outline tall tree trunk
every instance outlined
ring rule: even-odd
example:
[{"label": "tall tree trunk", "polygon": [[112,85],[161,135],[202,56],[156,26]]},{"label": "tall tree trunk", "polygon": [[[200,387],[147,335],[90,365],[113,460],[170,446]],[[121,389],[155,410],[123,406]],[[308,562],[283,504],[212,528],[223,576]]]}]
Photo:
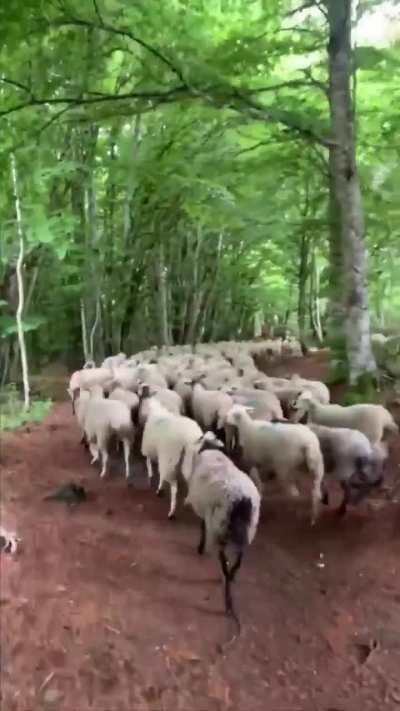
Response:
[{"label": "tall tree trunk", "polygon": [[316,338],[321,345],[323,341],[323,338],[320,313],[319,294],[320,290],[320,274],[316,258],[315,245],[312,250],[311,258],[310,273],[309,307],[309,314],[311,327]]},{"label": "tall tree trunk", "polygon": [[158,258],[156,260],[156,275],[159,303],[160,342],[160,345],[170,345],[169,340],[168,306],[167,287],[167,275],[164,257],[164,248],[161,241],[159,248]]},{"label": "tall tree trunk", "polygon": [[11,168],[15,205],[17,232],[19,243],[19,253],[16,268],[16,272],[18,287],[18,305],[16,313],[16,319],[22,371],[24,394],[24,408],[28,411],[30,404],[30,393],[28,365],[26,347],[22,319],[24,307],[24,288],[22,271],[24,259],[24,240],[18,178],[16,162],[14,154],[11,154]]},{"label": "tall tree trunk", "polygon": [[306,288],[309,271],[309,240],[304,231],[301,237],[299,260],[298,283],[298,305],[297,310],[299,334],[300,341],[303,349],[305,344],[306,328],[307,302],[307,293]]},{"label": "tall tree trunk", "polygon": [[329,59],[329,87],[330,109],[333,144],[331,151],[331,160],[332,180],[337,201],[340,227],[344,292],[346,349],[350,384],[356,384],[361,377],[376,370],[376,366],[370,342],[370,322],[368,302],[366,259],[364,244],[364,225],[361,195],[356,159],[354,133],[354,112],[351,91],[352,65],[351,34],[351,16],[352,4],[351,0],[325,0],[328,9],[329,39],[328,51]]},{"label": "tall tree trunk", "polygon": [[87,328],[86,319],[84,299],[80,299],[80,316],[81,324],[82,344],[84,356],[84,360],[86,363],[89,359],[89,350],[87,336]]}]

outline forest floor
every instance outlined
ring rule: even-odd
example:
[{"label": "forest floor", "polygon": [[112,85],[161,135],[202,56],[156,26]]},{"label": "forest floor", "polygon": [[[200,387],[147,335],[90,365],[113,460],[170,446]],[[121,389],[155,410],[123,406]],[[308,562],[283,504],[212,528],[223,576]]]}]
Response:
[{"label": "forest floor", "polygon": [[[180,508],[176,522],[167,521],[167,502],[149,492],[142,462],[135,460],[133,484],[128,487],[118,469],[102,482],[81,445],[69,402],[56,403],[44,422],[4,436],[0,453],[3,526],[17,530],[23,541],[18,555],[1,554],[1,707],[6,711],[41,711],[46,708],[67,711],[205,711],[221,709],[244,711],[352,711],[400,708],[400,503],[381,496],[352,510],[339,522],[332,511],[324,511],[316,529],[309,528],[309,502],[289,502],[282,500],[274,489],[265,501],[258,533],[244,560],[235,590],[243,634],[229,645],[234,629],[224,616],[220,576],[216,559],[197,557],[198,522],[190,511]],[[63,503],[43,500],[45,495],[71,479],[86,486],[90,498],[71,512]],[[287,372],[291,369],[313,378],[323,377],[326,364],[319,354],[270,368],[268,372]],[[400,464],[400,447],[398,441],[391,458],[390,481],[395,482]]]}]

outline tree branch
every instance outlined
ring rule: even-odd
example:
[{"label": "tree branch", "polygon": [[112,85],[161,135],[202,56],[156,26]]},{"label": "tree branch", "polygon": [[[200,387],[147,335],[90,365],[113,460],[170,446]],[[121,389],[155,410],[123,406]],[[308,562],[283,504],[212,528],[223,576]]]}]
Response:
[{"label": "tree branch", "polygon": [[129,31],[115,28],[107,24],[101,23],[97,23],[74,18],[69,20],[63,18],[50,24],[60,27],[69,26],[85,27],[100,30],[129,39],[143,48],[155,57],[171,70],[179,79],[182,83],[186,85],[185,80],[181,71],[173,62],[166,57],[158,50],[146,42]]},{"label": "tree branch", "polygon": [[[284,88],[297,87],[310,87],[317,88],[323,90],[325,94],[327,91],[327,87],[321,82],[319,82],[311,77],[310,75],[306,75],[310,77],[308,81],[302,80],[291,80],[277,84],[265,87],[255,88],[248,88],[249,93],[262,93],[270,91],[274,91],[279,90]],[[303,71],[306,73],[306,70]]]},{"label": "tree branch", "polygon": [[104,24],[99,8],[96,0],[93,0],[94,9],[98,19],[101,25],[105,25]]},{"label": "tree branch", "polygon": [[27,86],[18,81],[2,76],[1,75],[0,80],[0,81],[7,84],[15,87],[24,91],[28,93],[31,93],[31,89]]},{"label": "tree branch", "polygon": [[313,7],[316,3],[312,0],[306,0],[306,2],[305,2],[293,10],[286,13],[286,17],[291,17],[296,14],[306,9]]},{"label": "tree branch", "polygon": [[242,94],[237,90],[231,100],[227,96],[227,106],[232,109],[260,120],[282,124],[288,129],[296,132],[309,140],[313,140],[326,147],[334,145],[332,140],[319,135],[310,128],[301,125],[301,122],[291,113],[270,108],[264,106],[250,97]]},{"label": "tree branch", "polygon": [[64,104],[71,105],[76,107],[82,105],[92,105],[98,103],[135,99],[152,101],[157,99],[160,103],[166,101],[174,101],[179,98],[183,98],[187,92],[186,86],[179,85],[163,92],[157,90],[140,92],[138,91],[129,92],[124,94],[108,94],[92,97],[85,98],[81,97],[63,97],[39,99],[34,97],[28,101],[13,106],[7,109],[0,111],[0,118],[9,115],[25,108],[32,107],[47,106]]}]

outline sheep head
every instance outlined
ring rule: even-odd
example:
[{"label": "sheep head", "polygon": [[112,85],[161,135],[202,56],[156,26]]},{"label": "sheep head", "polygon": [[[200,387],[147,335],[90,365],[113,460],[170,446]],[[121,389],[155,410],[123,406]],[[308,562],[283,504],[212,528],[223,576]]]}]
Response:
[{"label": "sheep head", "polygon": [[207,431],[200,437],[198,441],[200,445],[198,450],[198,454],[206,450],[220,450],[224,448],[224,445],[222,441],[218,439],[216,435],[211,431]]},{"label": "sheep head", "polygon": [[309,410],[312,402],[312,395],[310,391],[304,390],[306,391],[300,391],[296,397],[291,400],[288,405],[289,419],[292,421],[298,422]]},{"label": "sheep head", "polygon": [[254,411],[254,407],[247,406],[236,404],[235,403],[228,412],[226,416],[226,423],[237,427],[243,419],[247,417],[250,412]]}]

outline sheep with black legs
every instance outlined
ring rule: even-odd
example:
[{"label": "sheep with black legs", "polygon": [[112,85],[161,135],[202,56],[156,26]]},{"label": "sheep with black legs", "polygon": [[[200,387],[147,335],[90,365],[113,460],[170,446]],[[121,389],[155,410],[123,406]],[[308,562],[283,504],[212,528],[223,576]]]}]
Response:
[{"label": "sheep with black legs", "polygon": [[[258,526],[260,507],[260,495],[256,487],[249,477],[234,465],[231,460],[218,450],[223,445],[212,432],[207,432],[198,439],[185,447],[182,465],[182,473],[188,485],[188,493],[185,504],[190,504],[201,520],[201,536],[198,548],[199,555],[217,549],[224,578],[225,604],[225,611],[239,623],[233,604],[231,586],[242,561],[244,548],[253,541]],[[226,553],[227,546],[233,547],[236,553],[234,562],[230,567]]]}]

